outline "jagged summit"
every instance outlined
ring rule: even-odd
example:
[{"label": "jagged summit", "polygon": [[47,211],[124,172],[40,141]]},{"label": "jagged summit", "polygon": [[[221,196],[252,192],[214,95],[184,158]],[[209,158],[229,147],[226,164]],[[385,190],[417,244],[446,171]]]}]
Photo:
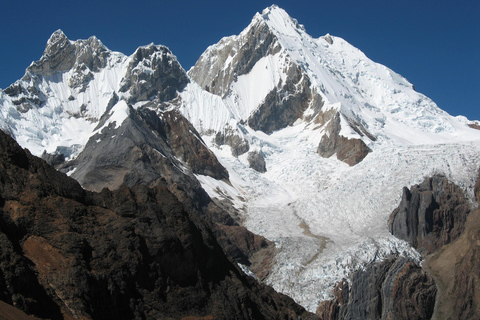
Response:
[{"label": "jagged summit", "polygon": [[42,56],[39,61],[33,62],[27,70],[26,76],[39,75],[46,76],[50,76],[56,73],[67,71],[73,68],[87,68],[91,71],[96,72],[105,67],[107,58],[110,52],[99,39],[93,36],[86,40],[70,41],[62,30],[59,29],[53,33],[47,42],[46,47]]},{"label": "jagged summit", "polygon": [[175,98],[177,92],[181,92],[189,82],[186,72],[180,64],[177,59],[167,47],[162,45],[154,45],[153,43],[146,46],[139,47],[132,56],[125,75],[119,90],[121,92],[127,92],[130,94],[129,103],[134,103],[138,101],[145,101],[155,99],[161,101],[167,101]]},{"label": "jagged summit", "polygon": [[52,35],[50,37],[47,42],[46,48],[44,52],[44,55],[47,55],[51,53],[52,49],[52,47],[60,43],[64,43],[64,42],[68,41],[68,39],[64,32],[60,29],[59,29],[52,33]]}]

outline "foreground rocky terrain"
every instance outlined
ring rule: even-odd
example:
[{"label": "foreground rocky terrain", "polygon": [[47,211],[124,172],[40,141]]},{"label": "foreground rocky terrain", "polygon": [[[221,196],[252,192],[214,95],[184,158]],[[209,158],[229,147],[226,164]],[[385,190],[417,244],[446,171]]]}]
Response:
[{"label": "foreground rocky terrain", "polygon": [[[170,319],[272,319],[316,319],[289,298],[243,274],[224,254],[204,218],[196,213],[187,211],[175,196],[164,187],[152,187],[140,186],[132,188],[123,185],[116,191],[103,190],[99,193],[84,191],[76,181],[57,171],[16,144],[7,134],[0,133],[0,300],[36,317],[50,319]],[[6,318],[21,319],[20,313],[6,308]]]}]

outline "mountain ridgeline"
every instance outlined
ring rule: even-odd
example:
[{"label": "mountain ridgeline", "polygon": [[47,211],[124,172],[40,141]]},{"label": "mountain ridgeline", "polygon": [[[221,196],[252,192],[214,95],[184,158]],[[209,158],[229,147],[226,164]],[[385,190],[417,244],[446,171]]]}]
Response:
[{"label": "mountain ridgeline", "polygon": [[478,200],[480,157],[480,122],[448,115],[399,74],[373,61],[343,39],[329,34],[315,39],[282,9],[274,5],[255,15],[249,25],[237,35],[228,36],[208,48],[187,73],[167,46],[151,44],[139,47],[131,56],[110,50],[96,37],[72,41],[59,29],[52,34],[40,59],[30,65],[22,78],[0,92],[0,301],[18,309],[0,309],[0,316],[71,319],[433,319],[479,317],[477,221],[475,194]]}]

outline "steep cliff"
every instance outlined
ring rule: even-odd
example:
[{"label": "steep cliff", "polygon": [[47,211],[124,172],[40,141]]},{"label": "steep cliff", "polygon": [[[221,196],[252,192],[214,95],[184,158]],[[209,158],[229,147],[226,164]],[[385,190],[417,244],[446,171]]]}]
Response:
[{"label": "steep cliff", "polygon": [[[423,267],[433,276],[439,289],[437,302],[435,308],[434,319],[475,319],[480,317],[480,215],[480,211],[478,208],[471,211],[466,219],[464,230],[462,234],[454,241],[448,245],[444,245],[432,254],[426,257]],[[477,202],[480,203],[480,177],[476,184],[475,191]]]},{"label": "steep cliff", "polygon": [[390,216],[388,224],[390,232],[395,236],[408,242],[416,249],[424,254],[430,253],[455,240],[464,230],[467,217],[471,210],[471,205],[460,188],[447,180],[444,176],[438,175],[425,179],[421,184],[413,186],[410,190],[406,188],[403,189],[403,193],[402,200],[399,206]]}]

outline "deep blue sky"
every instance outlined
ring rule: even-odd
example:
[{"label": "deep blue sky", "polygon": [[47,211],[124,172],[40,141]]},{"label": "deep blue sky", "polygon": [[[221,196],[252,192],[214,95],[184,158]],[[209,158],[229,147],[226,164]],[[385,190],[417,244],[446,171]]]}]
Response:
[{"label": "deep blue sky", "polygon": [[222,37],[240,33],[250,22],[254,14],[275,3],[304,25],[310,35],[318,37],[329,33],[343,38],[361,50],[371,59],[385,65],[404,76],[415,85],[416,90],[429,96],[443,109],[454,115],[465,115],[470,119],[480,120],[480,0],[358,0],[274,1],[249,0],[237,1],[153,1],[147,0],[125,1],[58,1],[2,1],[0,8],[0,88],[4,88],[23,76],[25,68],[33,61],[40,58],[50,35],[57,29],[62,29],[71,40],[84,39],[94,34],[110,49],[131,55],[138,46],[151,43],[168,45],[187,71],[207,47],[217,42]]}]

